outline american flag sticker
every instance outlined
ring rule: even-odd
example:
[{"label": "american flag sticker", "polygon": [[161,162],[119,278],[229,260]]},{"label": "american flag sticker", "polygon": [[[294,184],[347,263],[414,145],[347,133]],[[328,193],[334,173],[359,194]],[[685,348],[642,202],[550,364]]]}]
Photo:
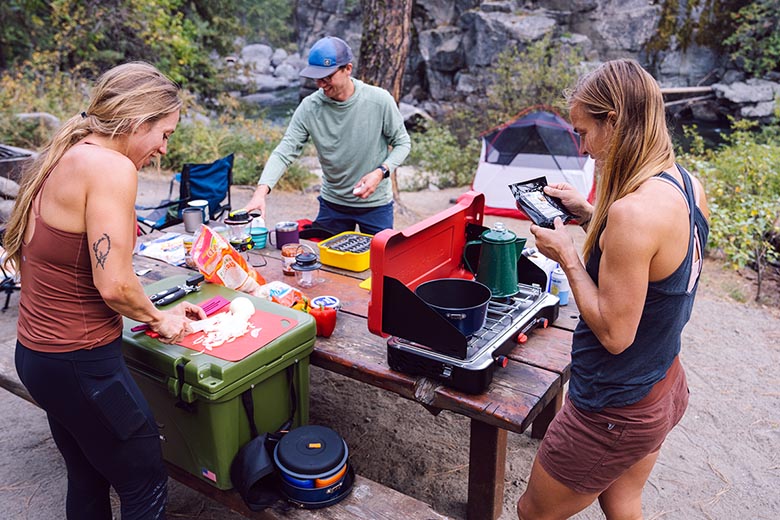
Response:
[{"label": "american flag sticker", "polygon": [[202,468],[201,473],[203,477],[212,481],[215,482],[217,481],[217,477],[216,474],[206,468]]}]

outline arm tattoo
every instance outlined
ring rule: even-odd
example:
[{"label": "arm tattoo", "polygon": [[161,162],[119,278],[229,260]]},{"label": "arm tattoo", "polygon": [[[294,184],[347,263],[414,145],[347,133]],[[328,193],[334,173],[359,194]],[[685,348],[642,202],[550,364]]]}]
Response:
[{"label": "arm tattoo", "polygon": [[103,236],[92,244],[92,248],[94,252],[98,267],[105,269],[105,265],[109,251],[110,251],[111,243],[110,237],[105,233],[103,233]]}]

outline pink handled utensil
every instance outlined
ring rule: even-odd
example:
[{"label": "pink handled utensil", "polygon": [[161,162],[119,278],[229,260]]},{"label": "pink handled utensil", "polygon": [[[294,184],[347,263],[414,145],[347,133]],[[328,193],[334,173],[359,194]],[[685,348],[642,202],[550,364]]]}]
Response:
[{"label": "pink handled utensil", "polygon": [[[218,295],[200,304],[200,306],[208,317],[214,314],[230,304],[230,300]],[[149,327],[147,324],[141,324],[131,328],[132,332],[148,331]]]}]

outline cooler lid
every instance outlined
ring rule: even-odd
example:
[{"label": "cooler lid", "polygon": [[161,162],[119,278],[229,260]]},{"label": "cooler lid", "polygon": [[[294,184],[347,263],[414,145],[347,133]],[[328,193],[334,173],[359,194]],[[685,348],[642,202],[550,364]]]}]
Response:
[{"label": "cooler lid", "polygon": [[[274,373],[278,366],[290,358],[307,356],[313,347],[316,330],[314,319],[308,314],[214,284],[204,283],[200,291],[185,296],[184,300],[198,305],[218,295],[231,300],[237,296],[250,297],[257,310],[298,321],[295,326],[277,338],[239,361],[228,361],[178,345],[165,344],[141,332],[131,332],[131,328],[140,323],[125,317],[123,332],[123,353],[128,365],[154,378],[160,379],[161,384],[167,384],[173,379],[180,385],[184,383],[190,385],[195,393],[209,400],[219,399],[238,388],[256,382],[264,373]],[[186,274],[167,278],[146,286],[145,290],[148,295],[185,282]]]},{"label": "cooler lid", "polygon": [[474,275],[464,267],[462,257],[470,228],[476,229],[481,234],[485,202],[484,194],[470,190],[460,197],[455,205],[403,230],[384,230],[375,235],[371,243],[370,260],[372,286],[368,310],[368,328],[372,333],[385,336],[393,333],[383,318],[383,304],[392,305],[385,296],[385,288],[404,286],[413,292],[418,285],[429,280],[441,278],[462,278],[473,279]]}]

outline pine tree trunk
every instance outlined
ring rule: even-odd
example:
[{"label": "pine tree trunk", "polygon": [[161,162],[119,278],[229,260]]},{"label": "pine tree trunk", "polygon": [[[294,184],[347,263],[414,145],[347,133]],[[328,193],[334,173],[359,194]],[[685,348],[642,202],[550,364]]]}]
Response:
[{"label": "pine tree trunk", "polygon": [[[411,15],[413,0],[361,0],[361,5],[363,20],[363,28],[360,51],[360,60],[356,76],[366,83],[382,87],[389,91],[395,100],[399,101],[411,40]],[[391,177],[393,196],[401,211],[407,211],[401,203],[396,173],[393,170]]]}]

